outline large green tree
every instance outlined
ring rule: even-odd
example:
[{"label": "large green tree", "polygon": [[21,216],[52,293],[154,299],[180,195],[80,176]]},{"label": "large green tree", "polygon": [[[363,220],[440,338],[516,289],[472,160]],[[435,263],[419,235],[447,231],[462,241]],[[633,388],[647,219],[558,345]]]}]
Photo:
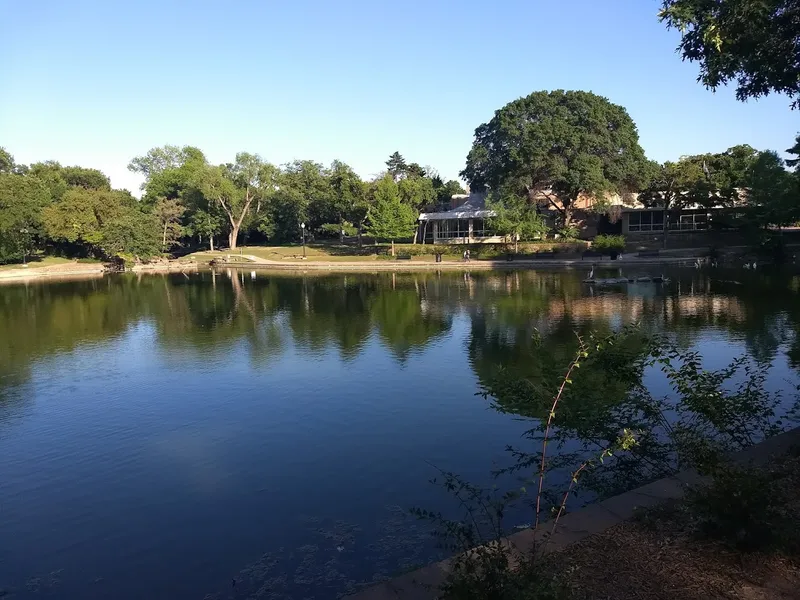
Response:
[{"label": "large green tree", "polygon": [[492,192],[487,203],[487,208],[494,211],[495,216],[490,219],[491,226],[498,234],[505,237],[507,241],[514,241],[516,253],[518,250],[518,241],[531,240],[544,235],[547,231],[547,226],[535,203],[531,202],[526,196],[521,196],[512,190],[506,190],[502,188],[496,192]]},{"label": "large green tree", "polygon": [[[297,193],[297,198],[302,198],[298,213],[303,214],[303,220],[311,231],[325,223],[335,222],[338,218],[334,206],[334,193],[328,171],[322,164],[308,160],[298,160],[284,166],[284,172],[281,179],[282,189],[287,188]],[[296,222],[295,227],[300,225]]]},{"label": "large green tree", "polygon": [[395,151],[386,162],[387,171],[396,182],[405,174],[407,167],[406,161],[398,151]]},{"label": "large green tree", "polygon": [[265,216],[267,207],[271,197],[278,188],[279,182],[278,171],[275,166],[263,160],[259,155],[245,152],[241,152],[236,154],[235,163],[226,165],[227,175],[236,186],[242,199],[239,215],[233,215],[237,211],[223,205],[223,209],[231,224],[233,244],[230,248],[235,248],[238,242],[238,236],[240,229],[246,233]]},{"label": "large green tree", "polygon": [[99,170],[75,166],[65,167],[61,169],[61,176],[67,185],[73,187],[81,187],[86,189],[101,190],[111,190],[111,184],[109,178]]},{"label": "large green tree", "polygon": [[0,174],[6,173],[10,173],[14,172],[15,166],[15,161],[13,156],[4,148],[0,146]]},{"label": "large green tree", "polygon": [[350,166],[336,159],[329,170],[330,176],[330,186],[332,191],[331,202],[331,221],[343,225],[348,222],[354,225],[360,233],[369,210],[366,196],[367,186]]},{"label": "large green tree", "polygon": [[435,204],[436,210],[448,210],[451,206],[451,201],[453,196],[459,194],[466,194],[467,192],[457,180],[450,180],[446,182],[437,174],[430,178],[436,195]]},{"label": "large green tree", "polygon": [[44,237],[41,220],[41,211],[49,204],[51,196],[47,187],[39,179],[11,173],[2,173],[0,177],[0,262],[23,260],[31,253],[36,242]]},{"label": "large green tree", "polygon": [[172,144],[150,149],[145,155],[133,158],[128,165],[128,170],[143,175],[147,181],[141,186],[143,190],[153,178],[161,173],[179,168],[189,162],[205,162],[205,158],[200,150],[191,146],[178,147]]},{"label": "large green tree", "polygon": [[300,224],[307,222],[307,201],[300,191],[291,187],[282,188],[272,196],[270,208],[269,219],[263,220],[259,226],[259,230],[269,239],[279,243],[298,242],[301,236]]},{"label": "large green tree", "polygon": [[764,96],[772,92],[783,93],[792,99],[796,108],[800,102],[800,0],[664,0],[659,17],[668,27],[678,29],[682,37],[678,49],[684,60],[700,63],[699,81],[712,90],[735,81],[737,98],[743,100]]},{"label": "large green tree", "polygon": [[797,172],[800,172],[800,135],[796,135],[794,146],[786,150],[787,153],[794,157],[786,160],[786,165],[792,168]]},{"label": "large green tree", "polygon": [[[229,249],[236,249],[238,245],[238,237],[244,223],[250,219],[255,208],[260,209],[261,205],[276,188],[275,168],[264,161],[257,155],[244,152],[237,154],[235,163],[219,166],[205,164],[193,167],[192,186],[199,196],[200,200],[195,199],[193,203],[210,216],[219,213],[223,215],[228,227]],[[211,223],[210,219],[202,217],[194,223],[201,225]],[[206,202],[204,207],[201,200]]]},{"label": "large green tree", "polygon": [[142,210],[134,198],[127,191],[93,190],[76,187],[68,190],[63,197],[42,211],[42,219],[48,236],[55,241],[84,247],[88,252],[106,257],[147,258],[160,252],[159,224],[153,214]]},{"label": "large green tree", "polygon": [[708,199],[708,179],[704,170],[702,162],[683,158],[676,162],[667,161],[662,164],[651,162],[646,172],[648,176],[646,185],[639,194],[638,199],[644,206],[664,208],[665,220],[663,247],[668,248],[669,222],[675,218],[684,207],[697,203],[698,198],[705,194]]},{"label": "large green tree", "polygon": [[402,202],[418,210],[424,207],[433,205],[436,198],[436,191],[434,188],[433,182],[430,178],[416,174],[410,174],[398,182],[398,189]]},{"label": "large green tree", "polygon": [[570,226],[578,197],[593,196],[601,205],[608,195],[638,189],[646,163],[635,124],[624,108],[590,92],[557,90],[552,92],[536,92],[512,102],[498,110],[493,118],[476,129],[474,142],[461,175],[468,181],[472,190],[505,188],[514,189],[532,199],[543,198],[545,203],[560,214],[564,227]]},{"label": "large green tree", "polygon": [[373,188],[373,203],[369,210],[368,223],[368,233],[378,239],[391,240],[393,245],[395,239],[411,237],[415,232],[417,214],[411,206],[402,202],[398,186],[391,175],[387,173],[384,177],[375,182]]},{"label": "large green tree", "polygon": [[785,226],[795,223],[800,217],[800,195],[796,178],[793,174],[786,170],[784,161],[775,151],[766,151],[759,154],[749,173],[748,188],[748,208],[750,213],[761,226]]},{"label": "large green tree", "polygon": [[146,204],[153,204],[160,199],[182,199],[184,204],[191,209],[198,199],[188,197],[196,191],[194,185],[198,172],[206,166],[207,162],[202,152],[195,147],[187,146],[180,148],[176,146],[165,146],[151,149],[146,155],[133,158],[128,166],[129,170],[144,175],[145,181],[140,188],[144,191],[142,201]]},{"label": "large green tree", "polygon": [[183,234],[183,228],[181,225],[181,219],[186,210],[183,204],[178,199],[173,199],[161,198],[153,207],[153,215],[157,218],[162,237],[161,246],[163,252],[176,245]]},{"label": "large green tree", "polygon": [[239,228],[247,213],[253,200],[252,196],[245,197],[230,178],[226,176],[227,172],[223,167],[207,165],[196,173],[195,184],[200,193],[206,200],[210,210],[217,209],[225,215],[228,227],[228,236],[229,248],[233,250],[237,247],[238,234]]}]

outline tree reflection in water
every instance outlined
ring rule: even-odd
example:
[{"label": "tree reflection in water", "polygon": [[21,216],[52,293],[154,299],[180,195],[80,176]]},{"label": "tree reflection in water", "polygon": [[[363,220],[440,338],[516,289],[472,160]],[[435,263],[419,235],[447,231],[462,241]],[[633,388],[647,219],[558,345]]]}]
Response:
[{"label": "tree reflection in water", "polygon": [[[259,272],[254,279],[247,273],[224,271],[144,276],[126,274],[90,280],[3,286],[0,291],[0,423],[24,407],[36,364],[92,346],[101,348],[139,328],[148,328],[148,351],[180,373],[182,366],[234,356],[261,370],[273,369],[285,356],[298,352],[313,370],[315,356],[333,356],[343,369],[378,349],[403,369],[422,353],[436,362],[431,390],[447,384],[453,355],[437,354],[437,344],[464,337],[462,352],[488,402],[501,412],[529,419],[534,426],[547,412],[547,403],[575,349],[575,334],[604,336],[638,322],[641,326],[620,338],[612,351],[600,353],[581,367],[562,404],[557,439],[565,458],[572,452],[591,451],[594,446],[617,433],[616,426],[650,416],[635,413],[650,377],[647,357],[653,352],[649,334],[660,333],[680,350],[694,349],[719,332],[725,340],[736,340],[757,363],[800,367],[800,286],[796,277],[755,273],[673,271],[670,285],[637,284],[595,291],[581,284],[582,272],[535,272],[339,274],[297,275]],[[391,575],[397,558],[387,544],[372,549],[376,569]],[[309,546],[297,568],[300,580],[316,580],[309,562],[325,554]],[[624,474],[618,481],[599,482],[611,490],[657,472],[654,466],[650,471]],[[333,391],[346,396],[347,374]],[[350,576],[337,574],[331,585],[342,585]],[[252,585],[259,589],[255,573],[269,570],[255,564]],[[343,554],[336,561],[363,561],[359,557]],[[661,445],[646,450],[663,453]]]}]

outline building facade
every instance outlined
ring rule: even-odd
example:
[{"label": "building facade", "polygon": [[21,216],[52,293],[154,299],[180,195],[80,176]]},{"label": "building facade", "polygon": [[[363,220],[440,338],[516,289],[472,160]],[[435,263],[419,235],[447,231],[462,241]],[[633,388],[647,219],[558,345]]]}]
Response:
[{"label": "building facade", "polygon": [[494,211],[486,209],[486,193],[473,193],[471,194],[460,194],[452,196],[452,208],[446,211],[426,213],[420,214],[418,236],[422,243],[440,244],[445,243],[450,244],[495,243],[504,242],[504,237],[495,235],[489,228],[488,220],[495,215]]}]

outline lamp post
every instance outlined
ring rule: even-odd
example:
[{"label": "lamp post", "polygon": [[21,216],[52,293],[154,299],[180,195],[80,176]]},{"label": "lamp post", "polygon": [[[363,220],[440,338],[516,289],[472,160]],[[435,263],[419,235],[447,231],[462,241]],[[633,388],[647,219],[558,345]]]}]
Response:
[{"label": "lamp post", "polygon": [[29,232],[28,228],[23,228],[19,230],[21,235],[23,246],[22,250],[23,256],[23,266],[28,267],[26,258],[28,247],[28,240],[27,236]]},{"label": "lamp post", "polygon": [[306,226],[304,222],[301,222],[300,227],[301,227],[302,235],[303,255],[304,260],[306,257],[305,236],[305,228]]}]

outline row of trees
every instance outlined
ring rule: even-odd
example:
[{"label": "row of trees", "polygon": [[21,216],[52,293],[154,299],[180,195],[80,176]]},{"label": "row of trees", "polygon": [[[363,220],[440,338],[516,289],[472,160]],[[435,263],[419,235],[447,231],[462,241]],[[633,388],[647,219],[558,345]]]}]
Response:
[{"label": "row of trees", "polygon": [[347,164],[335,160],[329,168],[312,161],[296,161],[278,168],[255,154],[239,152],[232,163],[212,165],[200,149],[192,147],[163,146],[131,160],[129,169],[144,176],[141,201],[127,191],[112,189],[109,179],[97,169],[64,167],[53,161],[20,166],[7,151],[0,149],[0,262],[23,260],[37,248],[51,245],[71,254],[107,257],[142,258],[161,254],[182,245],[206,245],[213,250],[222,237],[233,250],[241,240],[251,238],[280,244],[299,240],[301,222],[312,235],[332,236],[365,232],[383,240],[413,236],[418,211],[448,204],[452,195],[464,191],[456,181],[444,181],[434,169],[407,162],[396,151],[386,163],[388,169],[373,181],[365,182]]},{"label": "row of trees", "polygon": [[[523,238],[540,234],[546,229],[541,214],[543,207],[558,215],[562,232],[569,236],[576,232],[572,221],[580,200],[592,199],[592,210],[601,211],[612,210],[612,199],[619,197],[623,204],[632,204],[637,200],[648,206],[664,207],[671,213],[690,206],[738,206],[753,221],[761,225],[784,225],[800,220],[800,174],[797,170],[798,160],[783,161],[776,151],[758,151],[747,145],[739,145],[720,153],[681,157],[678,161],[661,164],[647,159],[639,143],[637,128],[626,109],[587,91],[537,92],[508,104],[496,112],[493,118],[476,129],[474,142],[461,175],[468,181],[472,190],[487,190],[498,217],[494,223],[499,232]],[[800,136],[796,145],[786,151],[797,156],[800,151]]]}]

